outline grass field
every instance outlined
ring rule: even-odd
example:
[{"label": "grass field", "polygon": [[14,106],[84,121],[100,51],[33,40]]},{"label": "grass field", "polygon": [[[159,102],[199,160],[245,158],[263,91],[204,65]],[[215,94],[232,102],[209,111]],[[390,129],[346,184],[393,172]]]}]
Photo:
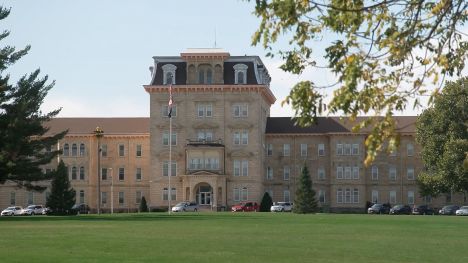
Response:
[{"label": "grass field", "polygon": [[98,215],[84,215],[73,217],[56,217],[48,216],[0,218],[0,262],[261,262],[468,262],[468,217],[430,216],[344,215],[331,214],[301,215],[286,213],[277,214],[267,213],[227,213],[188,213],[168,215],[164,213]]}]

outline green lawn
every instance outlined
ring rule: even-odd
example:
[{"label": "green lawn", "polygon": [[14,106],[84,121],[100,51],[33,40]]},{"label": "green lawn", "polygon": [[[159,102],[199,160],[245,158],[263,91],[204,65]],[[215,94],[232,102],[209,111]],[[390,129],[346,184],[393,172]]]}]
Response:
[{"label": "green lawn", "polygon": [[403,262],[468,262],[468,217],[426,216],[348,215],[326,214],[308,215],[260,213],[227,213],[186,213],[169,215],[165,213],[97,215],[84,215],[73,217],[56,217],[48,216],[0,218],[0,262],[216,262]]}]

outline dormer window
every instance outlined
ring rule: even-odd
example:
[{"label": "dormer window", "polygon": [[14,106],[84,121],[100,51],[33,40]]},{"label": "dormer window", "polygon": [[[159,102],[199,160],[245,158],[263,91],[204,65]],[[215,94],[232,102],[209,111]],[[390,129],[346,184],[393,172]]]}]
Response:
[{"label": "dormer window", "polygon": [[235,66],[234,64],[235,78],[235,84],[246,84],[247,82],[247,72],[248,66],[244,64],[236,64]]},{"label": "dormer window", "polygon": [[175,65],[169,64],[165,64],[167,65],[162,66],[163,74],[163,83],[164,85],[175,84],[175,75],[177,67]]}]

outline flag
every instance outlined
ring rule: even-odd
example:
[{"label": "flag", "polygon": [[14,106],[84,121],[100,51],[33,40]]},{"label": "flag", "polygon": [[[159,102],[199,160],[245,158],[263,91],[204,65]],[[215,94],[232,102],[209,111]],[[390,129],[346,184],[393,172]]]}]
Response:
[{"label": "flag", "polygon": [[168,110],[168,117],[171,118],[172,114],[173,99],[172,96],[172,83],[169,88],[169,95]]}]

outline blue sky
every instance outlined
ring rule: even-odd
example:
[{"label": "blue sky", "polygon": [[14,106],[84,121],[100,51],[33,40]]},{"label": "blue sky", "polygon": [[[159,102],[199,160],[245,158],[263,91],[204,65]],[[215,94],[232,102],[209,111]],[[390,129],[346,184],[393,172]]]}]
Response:
[{"label": "blue sky", "polygon": [[[117,0],[81,1],[61,0],[24,0],[20,1],[0,1],[3,5],[12,9],[9,17],[1,22],[1,28],[12,31],[10,35],[1,45],[9,44],[21,48],[29,44],[32,46],[31,52],[8,70],[14,80],[38,68],[52,80],[56,81],[55,87],[49,92],[42,109],[48,111],[62,107],[61,117],[149,117],[149,96],[141,85],[149,84],[150,78],[149,66],[153,63],[152,56],[178,55],[187,48],[206,47],[214,47],[215,33],[217,46],[227,51],[232,55],[259,55],[266,65],[272,78],[271,88],[277,99],[271,110],[271,116],[292,116],[292,111],[287,108],[282,110],[280,103],[288,93],[291,86],[301,78],[312,78],[320,84],[334,84],[334,78],[330,73],[318,70],[309,70],[301,77],[293,76],[278,69],[281,61],[277,59],[267,59],[263,47],[251,47],[251,37],[260,21],[252,14],[255,3],[235,0],[200,0],[196,1],[184,0],[163,1],[157,0],[139,0],[131,1]],[[402,114],[415,114],[415,112],[407,111]],[[316,48],[320,51],[320,43]]]}]

